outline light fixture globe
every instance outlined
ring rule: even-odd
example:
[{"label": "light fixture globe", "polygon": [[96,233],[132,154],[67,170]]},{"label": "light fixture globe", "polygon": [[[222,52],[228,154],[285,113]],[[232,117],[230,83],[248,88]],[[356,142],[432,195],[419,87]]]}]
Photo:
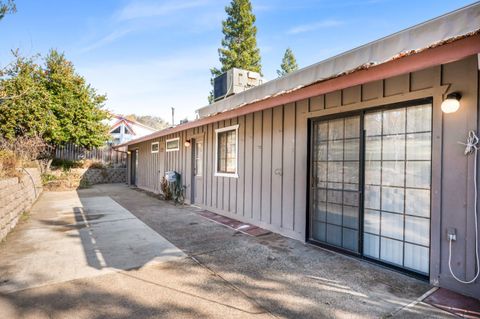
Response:
[{"label": "light fixture globe", "polygon": [[191,144],[190,140],[186,140],[184,143],[184,146],[188,148],[188,146],[189,148]]},{"label": "light fixture globe", "polygon": [[459,109],[460,105],[461,94],[457,92],[453,92],[455,93],[448,94],[446,99],[442,102],[441,107],[442,111],[445,113],[453,113],[457,111]]}]

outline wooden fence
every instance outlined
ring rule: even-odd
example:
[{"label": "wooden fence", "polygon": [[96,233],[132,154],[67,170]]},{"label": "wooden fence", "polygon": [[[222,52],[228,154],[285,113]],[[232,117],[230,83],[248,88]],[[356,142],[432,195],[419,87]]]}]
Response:
[{"label": "wooden fence", "polygon": [[77,146],[73,144],[65,144],[67,145],[57,147],[55,157],[59,159],[76,161],[81,160],[90,160],[102,162],[102,163],[107,165],[111,165],[115,167],[126,167],[127,159],[127,152],[113,149],[111,146],[107,146],[99,148],[94,148],[89,150],[85,148]]}]

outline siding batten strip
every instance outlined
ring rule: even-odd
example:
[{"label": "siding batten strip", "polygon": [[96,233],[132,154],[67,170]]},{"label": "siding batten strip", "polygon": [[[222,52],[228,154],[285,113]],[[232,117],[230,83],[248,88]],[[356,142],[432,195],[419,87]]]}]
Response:
[{"label": "siding batten strip", "polygon": [[272,185],[273,179],[273,111],[272,109],[271,116],[271,122],[270,147],[270,195],[270,209],[269,224],[272,224],[272,200],[273,196],[272,195],[273,189]]},{"label": "siding batten strip", "polygon": [[261,151],[262,145],[262,130],[261,130],[263,118],[261,112],[254,113],[253,143],[252,150],[253,158],[252,181],[252,203],[253,219],[257,221],[261,221],[261,204],[262,182],[261,177],[262,155]]},{"label": "siding batten strip", "polygon": [[278,199],[274,200],[272,198],[272,224],[278,227],[282,227],[282,216],[283,194],[282,190],[283,178],[282,179],[283,171],[283,109],[283,105],[273,109],[273,122],[272,163],[272,168],[273,172],[272,179],[272,196],[278,196]]},{"label": "siding batten strip", "polygon": [[262,190],[263,188],[263,152],[264,148],[263,139],[263,124],[264,120],[263,116],[264,112],[262,111],[260,112],[261,116],[261,119],[260,124],[261,122],[260,135],[260,140],[261,144],[260,153],[260,199],[259,207],[259,220],[262,221],[263,219],[262,212],[263,194]]},{"label": "siding batten strip", "polygon": [[262,153],[262,175],[261,200],[262,221],[269,223],[271,223],[271,200],[270,202],[271,194],[271,187],[272,165],[272,109],[262,111]]},{"label": "siding batten strip", "polygon": [[296,165],[297,143],[297,101],[296,103],[295,101],[294,106],[293,135],[294,136],[293,143],[293,179],[292,183],[293,187],[293,204],[292,209],[293,207],[292,214],[293,214],[292,219],[292,230],[295,230],[295,226],[296,209],[295,211],[296,203],[296,186],[295,188],[296,182]]}]

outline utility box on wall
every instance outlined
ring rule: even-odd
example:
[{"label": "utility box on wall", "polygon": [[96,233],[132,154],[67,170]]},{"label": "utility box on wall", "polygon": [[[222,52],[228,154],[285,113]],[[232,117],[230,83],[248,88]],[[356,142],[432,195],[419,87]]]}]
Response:
[{"label": "utility box on wall", "polygon": [[242,92],[252,87],[258,86],[263,83],[263,79],[259,73],[236,68],[232,68],[214,79],[214,102],[234,94]]}]

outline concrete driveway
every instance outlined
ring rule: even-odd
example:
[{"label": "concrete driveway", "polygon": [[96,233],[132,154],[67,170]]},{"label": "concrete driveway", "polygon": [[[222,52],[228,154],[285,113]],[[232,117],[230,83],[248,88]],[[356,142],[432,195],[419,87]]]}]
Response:
[{"label": "concrete driveway", "polygon": [[98,185],[92,188],[75,192],[44,193],[32,209],[30,220],[19,225],[0,247],[0,317],[11,318],[259,318],[267,317],[304,318],[450,318],[448,314],[422,303],[419,298],[432,288],[426,283],[384,268],[272,234],[260,237],[251,237],[217,224],[199,215],[194,207],[177,207],[141,192],[122,185]]}]

